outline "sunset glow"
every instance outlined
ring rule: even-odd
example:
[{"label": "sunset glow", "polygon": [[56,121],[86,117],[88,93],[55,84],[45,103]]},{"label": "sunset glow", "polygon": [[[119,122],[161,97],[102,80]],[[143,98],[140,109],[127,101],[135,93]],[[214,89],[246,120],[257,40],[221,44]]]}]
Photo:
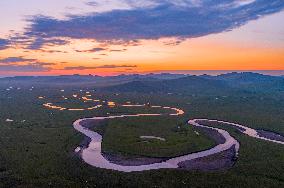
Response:
[{"label": "sunset glow", "polygon": [[[174,3],[166,5],[173,9],[161,9],[155,7],[163,6],[155,1],[145,1],[144,3],[131,6],[125,1],[115,1],[106,5],[103,1],[94,1],[94,3],[83,1],[60,1],[59,8],[55,11],[51,3],[47,5],[38,3],[33,0],[27,0],[31,3],[20,3],[16,0],[1,2],[0,4],[5,10],[0,12],[0,16],[7,19],[1,23],[0,32],[0,76],[25,75],[47,75],[82,74],[112,75],[157,72],[165,72],[195,70],[284,70],[284,23],[280,20],[284,20],[283,3],[276,1],[277,7],[270,7],[273,14],[259,12],[257,20],[253,15],[246,15],[254,18],[243,20],[235,20],[237,26],[209,28],[203,31],[202,23],[196,23],[194,16],[187,21],[197,24],[196,28],[200,28],[196,35],[192,30],[186,30],[180,34],[174,29],[177,25],[164,21],[165,28],[160,28],[165,34],[153,30],[151,34],[141,34],[135,30],[129,34],[119,28],[116,32],[113,27],[120,27],[120,22],[136,25],[140,20],[139,16],[128,17],[133,11],[140,10],[138,6],[145,12],[157,11],[161,14],[168,12],[176,14],[186,8],[199,11],[198,6],[207,7],[206,2],[202,5],[197,5],[190,1],[186,1],[189,7],[180,7]],[[99,17],[107,14],[116,13],[119,8],[121,19],[127,18],[129,20],[120,20],[112,26],[104,26],[100,29],[85,25],[80,20],[92,18],[98,19],[93,25],[100,24]],[[236,6],[240,9],[245,9],[253,7],[258,12],[259,1],[234,1],[231,8],[233,12]],[[69,34],[67,29],[57,25],[60,21],[75,32]],[[28,8],[25,4],[34,4]],[[144,27],[153,27],[150,23]],[[71,13],[76,18],[68,17]],[[62,28],[62,34],[57,33]],[[235,19],[232,14],[231,22]],[[22,11],[14,13],[18,9]],[[91,15],[97,11],[96,15]],[[41,38],[38,36],[46,36]]]}]

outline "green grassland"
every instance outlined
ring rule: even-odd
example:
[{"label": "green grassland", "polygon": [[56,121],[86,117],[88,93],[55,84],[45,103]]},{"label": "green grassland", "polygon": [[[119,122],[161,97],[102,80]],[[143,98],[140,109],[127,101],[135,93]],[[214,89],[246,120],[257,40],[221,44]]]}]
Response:
[{"label": "green grassland", "polygon": [[[103,108],[99,110],[78,112],[47,110],[42,107],[42,101],[37,97],[44,95],[49,99],[62,94],[58,88],[35,88],[32,92],[25,89],[10,92],[5,90],[6,86],[0,86],[0,187],[17,187],[21,188],[40,187],[167,187],[229,187],[284,187],[284,147],[280,145],[257,140],[244,135],[231,128],[223,127],[239,140],[241,144],[239,158],[235,166],[231,169],[226,171],[206,172],[175,170],[159,170],[135,173],[123,173],[94,168],[82,162],[78,157],[74,156],[74,150],[83,139],[82,135],[73,129],[72,124],[75,120],[84,117],[103,116],[110,112],[114,113],[134,113],[132,108],[115,109]],[[141,103],[150,102],[154,105],[177,107],[185,110],[186,114],[179,119],[160,117],[145,119],[141,118],[125,119],[110,121],[105,130],[105,149],[126,154],[131,154],[151,156],[173,156],[189,151],[196,151],[213,144],[205,137],[196,137],[190,128],[183,128],[181,132],[175,131],[176,126],[187,119],[202,118],[219,119],[234,122],[242,123],[250,127],[266,129],[284,134],[284,101],[282,96],[259,95],[255,93],[250,94],[221,96],[201,96],[197,93],[190,95],[167,95],[127,93],[117,95],[110,93],[96,93],[94,97],[121,103],[129,101]],[[137,143],[137,135],[150,133],[168,139],[168,144],[153,141],[149,142],[149,148]],[[59,88],[66,90],[65,96],[70,96],[78,90],[71,88]],[[151,151],[156,151],[165,146],[166,150],[152,154]],[[130,144],[134,143],[133,147],[125,147],[124,144]],[[7,118],[13,119],[15,122],[5,122]],[[147,112],[148,108],[136,110]],[[174,147],[174,143],[180,144],[179,147]],[[183,146],[182,141],[188,142]],[[198,141],[198,145],[191,141]],[[115,134],[119,138],[113,138]],[[120,139],[121,143],[114,139]]]},{"label": "green grassland", "polygon": [[[197,135],[192,127],[182,121],[182,118],[165,116],[165,117],[133,117],[125,119],[120,119],[110,120],[106,126],[103,139],[103,151],[106,153],[119,153],[125,156],[134,156],[157,157],[161,158],[174,157],[207,149],[213,147],[215,143],[209,138],[203,134]],[[153,139],[141,139],[140,136],[146,136],[155,136],[167,139],[164,141]]]}]

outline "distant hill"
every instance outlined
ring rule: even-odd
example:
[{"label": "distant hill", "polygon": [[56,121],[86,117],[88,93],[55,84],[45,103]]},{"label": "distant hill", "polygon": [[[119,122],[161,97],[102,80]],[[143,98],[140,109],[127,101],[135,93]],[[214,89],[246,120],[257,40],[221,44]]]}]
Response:
[{"label": "distant hill", "polygon": [[167,80],[180,78],[186,76],[182,74],[172,74],[164,73],[162,74],[149,74],[141,75],[137,74],[127,75],[109,76],[105,77],[94,75],[72,75],[50,76],[22,76],[10,77],[0,78],[0,83],[13,84],[18,84],[27,85],[31,84],[39,86],[52,85],[56,85],[61,86],[59,85],[76,86],[101,87],[117,85],[126,83],[134,81],[150,81]]},{"label": "distant hill", "polygon": [[104,88],[104,90],[116,92],[136,92],[151,93],[149,92],[156,93],[204,93],[208,94],[212,93],[214,94],[219,93],[223,93],[228,92],[232,90],[224,81],[207,79],[196,76],[188,76],[181,78],[168,80],[150,81],[135,81],[115,86]]},{"label": "distant hill", "polygon": [[58,82],[63,82],[84,81],[91,81],[95,79],[101,78],[103,78],[99,76],[85,75],[62,75],[60,76],[24,76],[6,77],[1,79],[3,82],[3,80],[8,81],[30,81],[47,82],[53,81]]},{"label": "distant hill", "polygon": [[141,74],[134,74],[126,75],[124,74],[116,76],[108,76],[104,77],[95,75],[76,75],[78,74],[73,75],[69,75],[51,76],[24,76],[6,77],[0,78],[0,81],[34,81],[45,82],[49,81],[62,82],[74,82],[72,81],[78,82],[87,81],[108,80],[127,80],[131,81],[138,80],[162,80],[175,79],[185,77],[187,76],[183,74],[172,74],[168,73],[156,74],[150,73],[152,74],[139,75]]},{"label": "distant hill", "polygon": [[251,91],[260,92],[272,92],[276,91],[280,92],[284,92],[284,78],[279,76],[275,76],[265,75],[257,73],[248,72],[240,73],[236,73],[232,72],[234,73],[230,73],[217,76],[214,78],[210,78],[213,79],[220,80],[224,81],[230,85],[231,87],[243,89]]},{"label": "distant hill", "polygon": [[171,74],[167,73],[157,74],[152,74],[138,75],[140,74],[124,75],[124,74],[117,76],[103,77],[94,75],[73,75],[51,76],[24,76],[0,78],[0,83],[11,84],[34,85],[46,87],[47,86],[54,86],[87,87],[91,87],[105,91],[126,92],[138,92],[149,93],[153,92],[158,93],[179,93],[194,94],[198,93],[203,94],[223,94],[237,92],[252,92],[271,93],[275,92],[284,94],[284,76],[272,76],[249,72],[239,73],[234,72],[215,76],[208,75],[194,76],[179,74]]},{"label": "distant hill", "polygon": [[191,94],[189,93],[212,94],[223,94],[235,92],[260,92],[264,93],[275,92],[284,92],[284,78],[282,77],[264,75],[256,73],[252,73],[248,72],[244,73],[232,73],[215,76],[206,75],[196,76],[189,76],[176,79],[165,80],[151,81],[134,81],[123,84],[105,88],[105,90],[111,91],[122,92],[142,92],[146,93],[153,92],[184,93]]},{"label": "distant hill", "polygon": [[108,77],[108,78],[117,79],[122,79],[143,80],[161,80],[176,79],[188,76],[189,75],[179,74],[164,73],[158,74],[151,73],[149,74],[132,74],[128,75],[124,74],[121,75]]},{"label": "distant hill", "polygon": [[282,79],[281,77],[266,75],[261,74],[257,73],[250,72],[236,73],[238,72],[233,72],[231,73],[223,74],[216,76],[216,79],[224,80],[229,81],[247,82],[258,82],[269,81],[273,81]]}]

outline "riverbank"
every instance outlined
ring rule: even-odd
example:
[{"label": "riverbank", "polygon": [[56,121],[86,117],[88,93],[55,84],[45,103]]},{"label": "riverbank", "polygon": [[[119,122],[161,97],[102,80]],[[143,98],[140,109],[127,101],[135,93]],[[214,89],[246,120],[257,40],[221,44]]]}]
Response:
[{"label": "riverbank", "polygon": [[[232,137],[231,137],[229,133],[223,130],[204,126],[197,123],[193,120],[188,122],[196,127],[210,129],[216,131],[224,137],[225,141],[224,143],[220,143],[216,146],[208,150],[203,151],[190,154],[178,157],[175,157],[165,161],[153,163],[145,165],[140,163],[142,165],[136,166],[125,166],[113,163],[103,156],[102,151],[101,145],[102,141],[102,136],[98,133],[92,131],[81,125],[80,122],[87,120],[85,119],[81,120],[77,120],[74,124],[74,128],[92,139],[88,147],[82,151],[82,159],[87,163],[91,165],[96,167],[115,170],[127,172],[148,170],[166,168],[180,168],[179,163],[195,159],[204,157],[224,151],[234,146],[237,154],[239,146],[237,141]],[[98,120],[118,118],[133,117],[133,115],[124,115],[122,116],[98,117],[92,118],[87,119],[89,120]],[[143,115],[144,114],[134,115],[135,116],[149,116],[149,114]],[[150,116],[160,116],[155,114]],[[139,160],[142,161],[144,162],[144,160]]]}]

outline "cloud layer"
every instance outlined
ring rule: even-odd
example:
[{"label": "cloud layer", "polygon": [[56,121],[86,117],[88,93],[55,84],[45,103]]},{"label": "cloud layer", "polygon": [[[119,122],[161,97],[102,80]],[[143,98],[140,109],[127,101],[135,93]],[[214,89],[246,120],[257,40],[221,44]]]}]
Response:
[{"label": "cloud layer", "polygon": [[39,62],[35,59],[30,59],[20,56],[18,57],[9,57],[0,59],[0,70],[3,71],[25,72],[42,72],[51,70],[50,66],[54,65],[54,63]]},{"label": "cloud layer", "polygon": [[75,66],[65,67],[64,70],[84,70],[99,69],[108,69],[123,68],[135,68],[138,66],[136,65],[103,65],[101,66]]},{"label": "cloud layer", "polygon": [[[73,15],[64,20],[57,19],[50,17],[39,15],[32,17],[29,21],[31,23],[24,35],[35,40],[30,46],[34,49],[42,46],[46,41],[50,41],[51,39],[64,37],[78,39],[94,39],[98,41],[127,41],[145,39],[157,39],[165,37],[190,38],[231,30],[257,18],[283,10],[284,4],[283,0],[250,0],[224,0],[220,1],[212,0],[182,0],[168,1],[154,0],[140,1],[124,0],[130,5],[131,9],[115,10],[106,12],[87,14],[89,15]],[[58,41],[59,44],[65,43],[62,41]],[[95,0],[92,5],[96,5]]]},{"label": "cloud layer", "polygon": [[38,64],[28,64],[26,65],[0,65],[0,69],[1,71],[14,72],[45,72],[51,70],[51,68],[43,66],[44,65]]},{"label": "cloud layer", "polygon": [[9,41],[5,39],[1,39],[0,37],[0,50],[3,50],[8,48],[9,47],[8,44],[9,46]]},{"label": "cloud layer", "polygon": [[23,62],[32,62],[37,60],[35,59],[30,59],[24,58],[21,56],[19,57],[9,57],[1,59],[0,60],[0,64],[11,64]]}]

